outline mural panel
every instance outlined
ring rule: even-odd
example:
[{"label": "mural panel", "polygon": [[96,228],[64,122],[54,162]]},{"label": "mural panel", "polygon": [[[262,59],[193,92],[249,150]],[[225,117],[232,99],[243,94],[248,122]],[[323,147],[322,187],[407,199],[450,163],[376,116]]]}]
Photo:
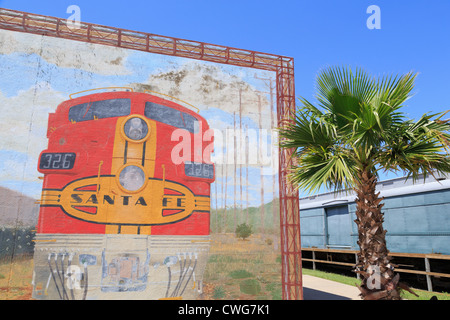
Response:
[{"label": "mural panel", "polygon": [[[278,181],[278,156],[276,148],[275,74],[271,72],[212,63],[4,30],[0,30],[0,123],[1,208],[0,217],[0,287],[5,288],[6,299],[16,298],[12,288],[23,288],[27,293],[19,298],[76,300],[81,299],[204,299],[221,297],[220,290],[224,277],[255,268],[255,264],[270,265],[272,279],[259,282],[257,275],[247,276],[257,292],[265,292],[274,298],[274,291],[268,284],[279,282],[278,238],[279,234]],[[252,228],[252,238],[239,241],[235,234],[236,228],[244,223]],[[250,290],[248,284],[227,298],[240,298]],[[218,262],[227,260],[228,269]]]}]

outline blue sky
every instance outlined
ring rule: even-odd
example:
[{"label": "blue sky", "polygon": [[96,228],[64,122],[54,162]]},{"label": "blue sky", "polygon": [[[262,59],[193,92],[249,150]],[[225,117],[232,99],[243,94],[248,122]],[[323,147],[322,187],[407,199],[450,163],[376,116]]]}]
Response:
[{"label": "blue sky", "polygon": [[[215,0],[211,1],[191,0],[140,1],[136,0],[120,1],[88,0],[0,0],[0,7],[63,18],[68,18],[67,8],[71,5],[79,5],[82,21],[144,32],[293,57],[295,62],[296,95],[313,100],[315,76],[321,68],[333,65],[346,65],[362,67],[374,75],[405,73],[411,71],[419,72],[415,90],[416,95],[409,101],[404,111],[414,119],[426,112],[439,112],[450,109],[450,102],[446,94],[450,89],[448,77],[450,73],[450,0],[417,1],[351,0],[342,1],[328,0],[306,1],[295,0],[257,1]],[[365,22],[371,15],[365,12],[370,5],[377,5],[381,11],[381,29],[369,30]]]},{"label": "blue sky", "polygon": [[[331,65],[342,65],[359,66],[376,75],[408,72],[412,70],[419,73],[416,85],[416,95],[408,104],[406,111],[414,118],[428,111],[443,111],[450,108],[450,104],[443,92],[449,92],[450,84],[447,76],[450,72],[450,18],[450,0],[417,1],[353,0],[339,1],[331,0],[301,1],[297,0],[259,1],[249,0],[243,1],[231,0],[225,1],[177,0],[153,1],[130,0],[126,1],[48,0],[35,1],[25,0],[0,0],[0,7],[65,18],[70,16],[66,9],[71,5],[78,5],[81,10],[81,19],[87,22],[168,36],[293,57],[295,62],[296,95],[312,99],[314,92],[314,79],[320,68]],[[369,6],[375,4],[381,9],[381,29],[369,30],[365,24],[370,15],[366,11]]]}]

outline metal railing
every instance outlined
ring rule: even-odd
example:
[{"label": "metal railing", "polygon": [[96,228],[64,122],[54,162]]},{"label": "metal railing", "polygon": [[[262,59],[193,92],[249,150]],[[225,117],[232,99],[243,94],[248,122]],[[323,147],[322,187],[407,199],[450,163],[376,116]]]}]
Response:
[{"label": "metal railing", "polygon": [[[325,249],[317,248],[302,248],[302,251],[307,251],[312,252],[312,259],[302,257],[302,261],[307,261],[312,262],[314,271],[316,268],[316,263],[331,264],[352,267],[357,263],[357,255],[360,251],[354,250]],[[395,268],[395,271],[401,273],[407,273],[411,274],[424,275],[426,276],[427,286],[428,291],[433,291],[431,277],[441,277],[450,278],[450,273],[431,272],[431,266],[430,259],[443,260],[450,260],[450,255],[436,254],[405,253],[390,252],[389,256],[393,258],[398,257],[407,258],[424,259],[425,265],[425,270],[416,270],[399,268]],[[324,260],[316,259],[316,252],[320,252],[328,254],[334,253],[341,254],[353,254],[355,258],[355,262],[353,263],[329,260]],[[359,279],[359,274],[357,274],[357,278]]]}]

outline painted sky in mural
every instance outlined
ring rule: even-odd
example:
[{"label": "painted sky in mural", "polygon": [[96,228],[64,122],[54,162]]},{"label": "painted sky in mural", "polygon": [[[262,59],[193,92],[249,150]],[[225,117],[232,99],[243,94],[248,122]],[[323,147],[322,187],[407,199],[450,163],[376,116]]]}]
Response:
[{"label": "painted sky in mural", "polygon": [[[59,103],[68,99],[72,93],[95,88],[123,86],[160,92],[188,102],[200,109],[200,113],[215,131],[216,160],[223,163],[220,139],[227,147],[227,128],[231,133],[236,128],[256,133],[256,144],[249,138],[250,149],[244,149],[242,153],[250,157],[262,152],[263,156],[252,163],[248,157],[236,165],[229,164],[226,171],[218,162],[216,169],[216,183],[221,184],[227,179],[228,195],[233,195],[237,184],[243,184],[250,206],[259,206],[261,202],[261,173],[263,171],[265,188],[264,202],[271,201],[273,192],[273,179],[277,179],[277,157],[271,145],[277,141],[271,135],[276,124],[275,101],[275,74],[270,72],[192,60],[98,45],[0,30],[0,111],[0,185],[36,199],[40,198],[42,183],[38,178],[37,163],[39,153],[47,147],[46,135],[48,114],[54,111]],[[232,170],[236,171],[238,176],[248,176],[248,183],[245,178],[233,179]],[[217,195],[219,208],[223,193]]]}]

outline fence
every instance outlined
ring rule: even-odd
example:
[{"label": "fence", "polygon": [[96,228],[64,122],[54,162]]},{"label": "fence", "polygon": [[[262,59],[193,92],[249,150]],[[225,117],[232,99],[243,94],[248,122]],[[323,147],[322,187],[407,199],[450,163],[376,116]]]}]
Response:
[{"label": "fence", "polygon": [[[317,248],[302,248],[302,252],[312,252],[312,258],[308,258],[302,257],[302,261],[308,261],[312,262],[314,271],[316,268],[316,263],[331,264],[352,267],[357,263],[357,255],[359,251],[353,250],[325,249]],[[450,278],[450,273],[434,272],[431,271],[431,260],[438,260],[442,262],[447,262],[444,260],[450,260],[450,255],[435,254],[401,253],[389,252],[389,257],[396,258],[424,259],[424,270],[409,269],[399,268],[395,268],[395,271],[399,273],[406,273],[426,276],[427,287],[428,291],[433,291],[433,289],[431,277],[437,277]],[[332,254],[339,254],[354,255],[354,262],[333,261],[333,257]],[[320,253],[318,252],[327,254],[327,260],[316,259],[316,253]],[[408,265],[398,265],[403,267]],[[359,274],[357,274],[357,278],[359,279]]]}]

